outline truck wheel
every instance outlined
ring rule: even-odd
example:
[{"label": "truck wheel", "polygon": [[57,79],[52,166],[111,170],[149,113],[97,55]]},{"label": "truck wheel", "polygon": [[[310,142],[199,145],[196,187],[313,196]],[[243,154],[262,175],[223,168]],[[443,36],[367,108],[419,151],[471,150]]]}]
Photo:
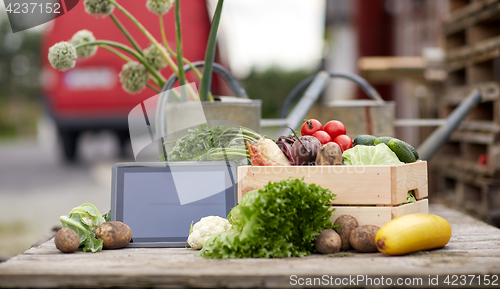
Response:
[{"label": "truck wheel", "polygon": [[130,144],[131,142],[128,130],[117,130],[116,132],[119,142],[119,151],[120,157],[127,157],[128,155],[127,148]]},{"label": "truck wheel", "polygon": [[78,140],[80,133],[79,131],[60,131],[60,135],[62,144],[63,152],[65,161],[69,162],[73,162],[76,161],[77,151],[77,146]]}]

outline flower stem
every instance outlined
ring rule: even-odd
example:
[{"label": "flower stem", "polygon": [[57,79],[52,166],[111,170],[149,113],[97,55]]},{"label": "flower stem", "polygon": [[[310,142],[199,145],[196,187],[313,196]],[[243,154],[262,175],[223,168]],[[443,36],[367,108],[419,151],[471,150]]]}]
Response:
[{"label": "flower stem", "polygon": [[113,47],[118,48],[127,52],[134,56],[138,61],[142,63],[151,74],[156,78],[157,78],[162,86],[165,84],[166,80],[158,71],[151,67],[147,61],[139,54],[135,51],[129,47],[117,42],[101,40],[97,40],[97,41],[86,42],[75,46],[75,49],[86,46],[93,45],[107,45]]},{"label": "flower stem", "polygon": [[[167,50],[173,57],[177,58],[177,53],[174,51],[172,49],[168,43],[165,32],[163,20],[163,16],[161,14],[159,17],[161,33],[162,34],[162,38],[164,45]],[[182,59],[184,63],[185,63],[190,66],[199,79],[201,79],[202,75],[198,69],[192,63],[192,62],[187,59],[183,57]]]},{"label": "flower stem", "polygon": [[200,90],[200,99],[213,101],[213,99],[209,99],[209,93],[211,84],[212,72],[212,68],[215,56],[216,40],[219,25],[223,6],[224,0],[219,0],[216,9],[213,19],[212,24],[210,31],[205,58],[205,63],[203,71],[203,76],[201,81]]},{"label": "flower stem", "polygon": [[142,50],[138,44],[131,35],[117,18],[111,13],[112,14],[109,14],[110,17],[122,32],[132,45],[137,51],[140,55],[144,55],[143,54]]},{"label": "flower stem", "polygon": [[127,62],[129,62],[133,60],[124,54],[115,49],[114,48],[107,45],[97,45],[107,50],[116,55]]},{"label": "flower stem", "polygon": [[183,66],[182,47],[181,25],[180,6],[180,0],[176,0],[175,2],[174,0],[175,12],[175,17],[176,37],[177,55],[177,59],[179,82],[181,86],[181,91],[181,95],[183,99],[187,99],[186,91],[182,88],[186,83],[186,80]]},{"label": "flower stem", "polygon": [[[163,42],[165,47],[169,53],[173,55],[170,51],[171,51],[171,49],[168,43],[166,36],[163,20],[163,15],[159,15],[160,28],[162,39]],[[176,57],[175,55],[174,57]]]},{"label": "flower stem", "polygon": [[148,83],[149,84],[146,84],[148,88],[149,88],[159,94],[160,92],[160,90],[159,90],[155,87]]},{"label": "flower stem", "polygon": [[178,70],[175,63],[173,61],[169,55],[161,46],[160,44],[144,26],[129,12],[122,6],[119,4],[114,0],[107,0],[111,3],[119,10],[128,17],[151,42],[154,46],[155,45],[162,55],[167,61],[168,64],[172,70],[177,76],[178,74]]}]

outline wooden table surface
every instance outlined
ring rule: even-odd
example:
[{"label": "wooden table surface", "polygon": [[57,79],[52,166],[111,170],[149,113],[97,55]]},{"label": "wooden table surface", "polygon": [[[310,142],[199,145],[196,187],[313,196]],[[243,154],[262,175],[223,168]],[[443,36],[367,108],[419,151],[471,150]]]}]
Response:
[{"label": "wooden table surface", "polygon": [[[360,254],[351,251],[328,256],[316,254],[301,258],[267,259],[241,259],[211,260],[195,256],[196,251],[179,248],[137,248],[114,250],[106,250],[95,254],[79,252],[68,254],[59,253],[51,239],[39,247],[32,248],[0,264],[0,288],[21,287],[47,288],[66,287],[224,287],[300,287],[309,283],[333,287],[363,287],[371,285],[406,282],[409,287],[417,288],[432,287],[435,277],[439,277],[439,288],[444,287],[447,275],[450,287],[500,287],[500,230],[468,216],[441,205],[430,205],[430,212],[442,216],[451,223],[453,234],[449,244],[442,249],[416,253],[407,256],[389,257],[380,253]],[[463,282],[465,276],[467,286],[460,286]]]}]

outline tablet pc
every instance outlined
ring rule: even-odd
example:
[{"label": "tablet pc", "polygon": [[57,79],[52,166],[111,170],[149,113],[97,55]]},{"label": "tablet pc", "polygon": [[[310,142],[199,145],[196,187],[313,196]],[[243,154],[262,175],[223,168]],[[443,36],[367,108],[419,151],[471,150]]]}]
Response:
[{"label": "tablet pc", "polygon": [[203,217],[213,215],[225,218],[237,202],[236,177],[236,165],[231,162],[156,162],[152,163],[118,163],[113,166],[112,177],[111,221],[122,221],[129,226],[133,233],[133,238],[127,247],[186,247],[191,223],[195,223]]}]

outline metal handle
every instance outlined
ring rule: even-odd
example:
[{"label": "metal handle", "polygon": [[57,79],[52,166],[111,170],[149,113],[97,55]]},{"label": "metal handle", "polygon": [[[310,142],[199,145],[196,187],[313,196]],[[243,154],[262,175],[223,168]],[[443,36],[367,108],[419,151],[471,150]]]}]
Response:
[{"label": "metal handle", "polygon": [[[235,96],[245,98],[249,98],[244,88],[240,85],[236,79],[226,68],[221,65],[217,63],[213,63],[213,71],[220,75],[226,82]],[[162,92],[172,89],[174,85],[178,78],[176,74],[173,73],[162,88]],[[203,67],[205,63],[204,61],[200,61],[192,63],[195,68]],[[192,69],[190,65],[184,66],[184,72],[188,72]]]},{"label": "metal handle", "polygon": [[482,102],[482,94],[478,89],[474,89],[467,98],[462,101],[458,107],[454,109],[447,119],[446,124],[445,124],[437,129],[419,146],[417,150],[419,153],[421,159],[426,160],[430,160],[435,154],[438,150],[449,138],[454,131],[460,124],[478,104]]},{"label": "metal handle", "polygon": [[[330,78],[337,77],[347,79],[352,81],[359,85],[362,90],[371,98],[379,104],[383,104],[384,101],[378,92],[363,78],[355,74],[347,73],[332,72],[326,71]],[[280,115],[280,118],[286,118],[288,110],[295,100],[300,96],[300,92],[310,85],[316,75],[314,75],[305,79],[296,86],[294,88],[286,98],[283,105]],[[320,93],[323,91],[321,89]]]},{"label": "metal handle", "polygon": [[328,72],[322,71],[316,75],[302,97],[294,108],[290,113],[286,119],[286,124],[278,133],[277,137],[282,136],[290,135],[293,131],[289,128],[294,128],[298,127],[303,120],[310,109],[316,101],[326,85],[328,78]]}]

